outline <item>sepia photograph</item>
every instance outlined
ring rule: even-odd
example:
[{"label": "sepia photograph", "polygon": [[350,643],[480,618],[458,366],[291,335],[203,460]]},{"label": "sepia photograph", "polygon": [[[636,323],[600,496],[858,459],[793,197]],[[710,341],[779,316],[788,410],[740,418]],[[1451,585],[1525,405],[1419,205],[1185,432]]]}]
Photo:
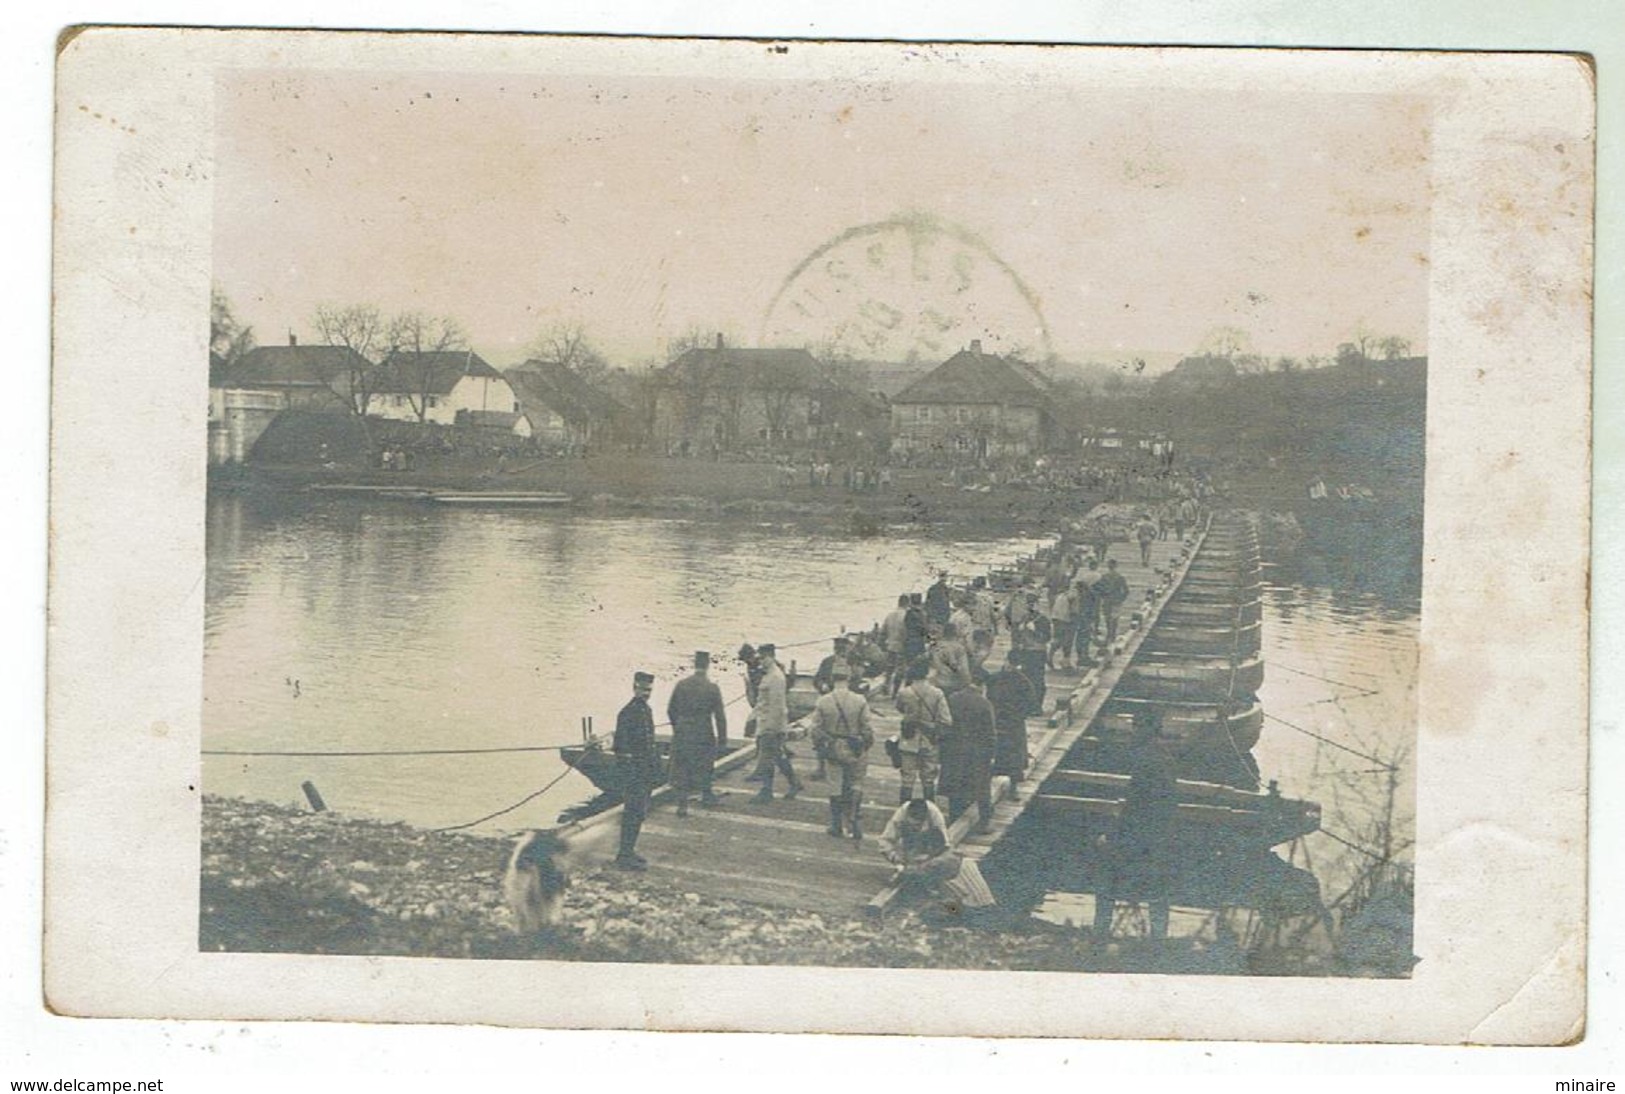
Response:
[{"label": "sepia photograph", "polygon": [[1593,99],[1589,70],[1570,56],[88,28],[62,45],[53,438],[45,994],[59,1014],[697,1030],[1551,1044],[1585,1026],[1586,682]]},{"label": "sepia photograph", "polygon": [[217,77],[210,340],[200,928],[203,950],[674,962],[1401,977],[1411,973],[1417,651],[1428,359],[1429,108],[1414,97],[934,83],[278,70]]}]

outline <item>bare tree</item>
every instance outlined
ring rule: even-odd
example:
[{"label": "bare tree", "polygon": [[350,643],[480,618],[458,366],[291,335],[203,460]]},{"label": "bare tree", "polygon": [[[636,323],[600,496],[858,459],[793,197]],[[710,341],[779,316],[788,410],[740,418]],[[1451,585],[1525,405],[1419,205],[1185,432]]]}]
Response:
[{"label": "bare tree", "polygon": [[777,441],[788,439],[790,427],[793,421],[797,396],[806,394],[797,384],[786,379],[763,376],[758,380],[757,393],[762,401],[770,447]]},{"label": "bare tree", "polygon": [[211,286],[210,325],[210,351],[233,365],[256,346],[252,327],[241,324],[236,318],[228,297],[220,286]]},{"label": "bare tree", "polygon": [[1204,337],[1197,348],[1197,355],[1230,359],[1234,359],[1241,355],[1251,353],[1251,337],[1245,330],[1231,326],[1221,326],[1212,329]]},{"label": "bare tree", "polygon": [[560,321],[550,325],[538,334],[527,347],[528,354],[540,360],[557,363],[595,382],[600,381],[608,371],[608,364],[604,356],[591,342],[583,326],[576,321]]},{"label": "bare tree", "polygon": [[393,318],[387,325],[385,339],[388,350],[386,362],[391,378],[402,391],[420,422],[426,422],[430,396],[435,395],[436,355],[446,352],[469,349],[466,335],[456,320],[446,317],[430,317],[420,312],[407,312]]},{"label": "bare tree", "polygon": [[346,347],[350,351],[341,376],[325,377],[330,384],[339,390],[351,412],[358,418],[365,418],[379,378],[374,359],[386,340],[386,324],[378,308],[372,305],[340,305],[325,304],[318,306],[312,322],[326,344]]},{"label": "bare tree", "polygon": [[[1383,352],[1390,341],[1398,342],[1408,350],[1408,341],[1378,335],[1366,323],[1361,322],[1353,330],[1346,345],[1352,345],[1359,359],[1369,361],[1377,359],[1379,352]],[[1343,348],[1341,344],[1339,348],[1340,355]]]},{"label": "bare tree", "polygon": [[668,340],[667,347],[667,361],[673,361],[691,349],[710,349],[717,347],[719,338],[723,346],[734,345],[737,341],[731,333],[693,323],[680,334]]},{"label": "bare tree", "polygon": [[1411,343],[1402,337],[1390,335],[1381,339],[1378,343],[1377,348],[1384,360],[1391,361],[1399,360],[1409,355],[1411,351]]}]

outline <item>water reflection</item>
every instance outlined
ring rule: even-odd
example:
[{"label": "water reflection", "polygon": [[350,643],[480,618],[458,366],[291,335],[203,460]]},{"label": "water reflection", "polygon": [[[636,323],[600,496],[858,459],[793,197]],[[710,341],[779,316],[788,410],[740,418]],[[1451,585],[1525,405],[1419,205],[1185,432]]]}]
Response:
[{"label": "water reflection", "polygon": [[[694,648],[730,653],[742,643],[775,640],[804,665],[826,652],[824,644],[794,645],[872,623],[902,591],[923,589],[937,566],[969,574],[1033,549],[1033,541],[1018,539],[948,545],[919,538],[857,540],[761,525],[642,518],[598,519],[555,513],[508,513],[283,497],[212,498],[209,509],[204,728],[205,748],[286,751],[493,747],[558,744],[576,739],[584,715],[607,733],[633,670],[645,666],[664,678],[655,691],[657,709]],[[301,781],[312,778],[335,809],[426,825],[461,823],[519,799],[563,770],[555,754],[341,759],[205,757],[205,786],[214,793],[296,802]],[[503,828],[544,823],[592,789],[567,778],[555,792],[500,820]],[[726,695],[738,697],[741,684],[725,665],[718,673]]]},{"label": "water reflection", "polygon": [[[867,625],[884,614],[900,591],[923,589],[938,566],[974,574],[1033,549],[1026,539],[947,544],[923,537],[848,538],[770,524],[454,510],[411,505],[232,496],[210,499],[208,529],[204,747],[282,751],[500,747],[567,743],[586,715],[607,733],[635,667],[657,672],[656,710],[694,648],[728,654],[744,641],[774,640],[807,669],[826,649],[793,644]],[[1402,849],[1414,829],[1414,745],[1418,607],[1413,589],[1317,585],[1299,560],[1266,560],[1263,641],[1268,670],[1260,696],[1269,719],[1254,754],[1285,795],[1321,801],[1326,832],[1305,842],[1328,900],[1344,888],[1364,861],[1333,838],[1365,842],[1390,808],[1386,763],[1399,763],[1391,826]],[[335,809],[429,826],[460,824],[521,799],[564,770],[555,753],[349,759],[206,757],[205,785],[209,792],[296,803],[301,781],[312,778]],[[573,775],[547,795],[494,823],[499,829],[545,824],[593,789]],[[738,700],[741,684],[724,663],[718,673],[726,696]]]}]

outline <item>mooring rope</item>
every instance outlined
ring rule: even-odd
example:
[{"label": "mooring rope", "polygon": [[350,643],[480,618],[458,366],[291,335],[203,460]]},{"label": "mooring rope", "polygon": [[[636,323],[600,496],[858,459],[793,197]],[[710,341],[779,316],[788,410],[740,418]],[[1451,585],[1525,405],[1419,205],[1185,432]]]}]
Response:
[{"label": "mooring rope", "polygon": [[1340,687],[1346,688],[1354,692],[1359,696],[1367,696],[1380,694],[1376,690],[1360,685],[1347,683],[1311,673],[1276,661],[1271,661],[1273,667]]},{"label": "mooring rope", "polygon": [[486,815],[476,820],[461,824],[430,829],[433,832],[449,832],[473,827],[513,811],[544,794],[563,779],[572,771],[576,770],[573,764],[567,764],[566,769],[546,785],[509,806]]},{"label": "mooring rope", "polygon": [[1292,723],[1279,717],[1266,712],[1264,716],[1269,719],[1312,738],[1378,765],[1385,771],[1397,770],[1397,766],[1376,756],[1363,752]]},{"label": "mooring rope", "polygon": [[1349,849],[1367,856],[1379,862],[1387,861],[1383,855],[1360,845],[1321,826],[1316,831],[1330,838]]},{"label": "mooring rope", "polygon": [[559,751],[576,745],[554,745],[550,746],[519,746],[453,749],[389,750],[363,751],[271,751],[208,749],[201,750],[202,755],[250,757],[346,758],[363,757],[463,755]]}]

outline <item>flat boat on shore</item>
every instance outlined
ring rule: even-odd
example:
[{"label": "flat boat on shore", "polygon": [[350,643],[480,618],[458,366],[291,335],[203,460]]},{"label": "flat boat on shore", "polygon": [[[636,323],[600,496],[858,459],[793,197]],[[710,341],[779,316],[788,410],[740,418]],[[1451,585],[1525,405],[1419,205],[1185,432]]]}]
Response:
[{"label": "flat boat on shore", "polygon": [[429,497],[434,503],[444,505],[534,507],[552,507],[568,505],[573,500],[570,495],[557,492],[535,491],[456,491],[447,490],[433,492]]}]

